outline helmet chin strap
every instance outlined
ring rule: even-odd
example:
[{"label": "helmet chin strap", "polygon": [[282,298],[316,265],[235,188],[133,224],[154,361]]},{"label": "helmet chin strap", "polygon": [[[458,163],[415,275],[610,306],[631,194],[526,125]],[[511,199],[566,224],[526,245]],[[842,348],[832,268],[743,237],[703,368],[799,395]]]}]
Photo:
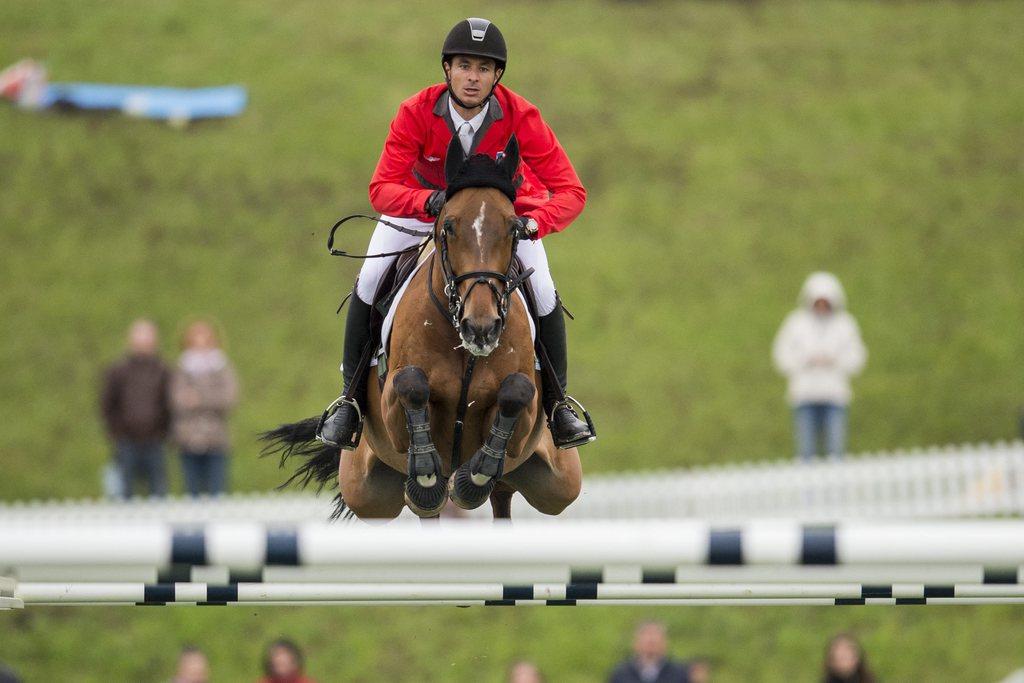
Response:
[{"label": "helmet chin strap", "polygon": [[452,87],[451,83],[451,79],[447,70],[445,70],[445,80],[450,98],[459,106],[465,109],[470,110],[482,108],[492,95],[494,91],[504,74],[504,68],[496,80],[491,89],[479,105],[473,106],[467,104],[458,97]]}]

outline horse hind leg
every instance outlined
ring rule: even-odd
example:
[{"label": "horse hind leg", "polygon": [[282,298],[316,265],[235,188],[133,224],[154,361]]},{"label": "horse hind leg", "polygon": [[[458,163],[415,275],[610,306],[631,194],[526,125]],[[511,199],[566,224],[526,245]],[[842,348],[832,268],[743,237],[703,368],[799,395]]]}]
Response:
[{"label": "horse hind leg", "polygon": [[452,479],[451,498],[460,508],[475,509],[486,501],[494,488],[496,481],[502,477],[506,451],[520,415],[525,407],[533,400],[536,389],[527,377],[519,372],[504,378],[497,395],[498,411],[487,438],[479,450],[456,470]]},{"label": "horse hind leg", "polygon": [[425,373],[419,367],[409,366],[400,371],[395,377],[393,385],[405,412],[410,442],[408,452],[408,471],[404,489],[405,502],[412,511],[421,517],[431,517],[437,515],[447,502],[448,483],[442,472],[440,456],[431,439],[428,410],[429,384]]},{"label": "horse hind leg", "polygon": [[498,482],[491,493],[490,498],[494,520],[511,519],[511,503],[515,490],[503,482]]}]

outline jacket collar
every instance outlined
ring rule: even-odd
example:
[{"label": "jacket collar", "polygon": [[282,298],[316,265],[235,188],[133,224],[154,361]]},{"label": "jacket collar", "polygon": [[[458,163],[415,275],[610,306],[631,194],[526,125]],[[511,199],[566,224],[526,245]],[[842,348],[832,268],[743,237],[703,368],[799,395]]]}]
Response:
[{"label": "jacket collar", "polygon": [[[489,104],[482,124],[475,134],[469,156],[475,153],[478,146],[493,121],[504,119],[504,114],[496,96],[492,93],[488,100]],[[441,93],[433,109],[433,114],[444,119],[453,136],[457,131],[449,111],[449,104],[450,94],[446,87]]]}]

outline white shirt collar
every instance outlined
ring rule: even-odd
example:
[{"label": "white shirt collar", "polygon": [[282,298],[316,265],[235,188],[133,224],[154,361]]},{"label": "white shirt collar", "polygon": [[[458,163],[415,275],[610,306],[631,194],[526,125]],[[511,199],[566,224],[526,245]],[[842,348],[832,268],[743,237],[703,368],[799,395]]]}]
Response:
[{"label": "white shirt collar", "polygon": [[453,123],[457,132],[463,122],[468,122],[472,127],[474,134],[480,129],[489,107],[489,99],[480,111],[471,119],[467,120],[462,117],[455,108],[450,96],[448,102],[449,112]]}]

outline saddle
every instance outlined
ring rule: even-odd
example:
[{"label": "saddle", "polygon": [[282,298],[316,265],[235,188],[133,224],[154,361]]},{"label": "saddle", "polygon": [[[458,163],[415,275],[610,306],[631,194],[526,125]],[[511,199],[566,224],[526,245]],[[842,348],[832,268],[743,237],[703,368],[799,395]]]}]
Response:
[{"label": "saddle", "polygon": [[385,273],[379,284],[374,296],[373,305],[374,312],[371,316],[371,327],[377,325],[376,331],[379,335],[380,328],[398,292],[417,267],[423,249],[402,253],[392,264]]}]

